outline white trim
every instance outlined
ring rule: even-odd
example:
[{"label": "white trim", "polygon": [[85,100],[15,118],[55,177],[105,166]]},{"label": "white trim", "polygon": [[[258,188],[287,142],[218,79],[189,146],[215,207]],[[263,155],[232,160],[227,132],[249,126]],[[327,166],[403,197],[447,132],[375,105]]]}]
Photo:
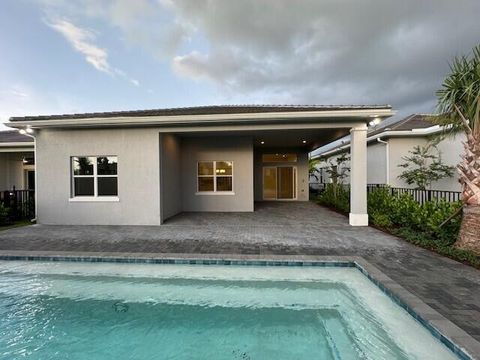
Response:
[{"label": "white trim", "polygon": [[[385,131],[367,138],[367,144],[379,138],[402,137],[422,137],[440,132],[443,129],[437,125],[423,129],[403,130],[395,130]],[[331,156],[338,153],[342,152],[350,148],[350,142],[338,148],[326,151],[322,153],[317,154],[312,158],[316,158],[324,156]]]},{"label": "white trim", "polygon": [[89,196],[75,196],[77,197],[69,198],[69,202],[119,202],[120,200],[118,196],[99,196],[95,197]]},{"label": "white trim", "polygon": [[210,191],[200,192],[198,191],[194,194],[197,195],[235,195],[235,192],[233,191]]},{"label": "white trim", "polygon": [[220,123],[233,120],[236,122],[254,122],[287,119],[300,119],[337,118],[337,120],[352,118],[354,119],[363,118],[367,121],[372,117],[389,117],[395,114],[394,110],[387,108],[381,108],[379,109],[334,110],[314,111],[273,112],[269,113],[244,113],[222,114],[186,115],[146,116],[131,116],[83,118],[71,118],[40,120],[31,120],[17,121],[5,123],[8,126],[14,128],[22,128],[29,126],[36,128],[58,126],[62,127],[69,126],[87,126],[104,125],[117,126],[121,125],[125,126],[140,125],[173,125],[195,123]]},{"label": "white trim", "polygon": [[35,150],[35,148],[33,147],[2,147],[0,144],[0,153],[4,153],[21,152],[32,152],[32,154]]},{"label": "white trim", "polygon": [[34,142],[30,142],[29,141],[25,142],[0,142],[0,148],[3,147],[28,147],[32,149],[33,151],[34,146]]},{"label": "white trim", "polygon": [[368,226],[368,214],[358,214],[350,213],[349,216],[349,224],[352,226]]},{"label": "white trim", "polygon": [[[118,198],[118,155],[76,155],[74,156],[70,156],[70,168],[71,184],[71,188],[70,201],[93,201],[91,200],[82,200],[85,199],[101,199],[97,201],[110,201],[104,198]],[[75,178],[93,178],[94,186],[94,196],[75,196]],[[98,175],[98,171],[97,169],[98,163],[98,159],[104,157],[115,157],[117,160],[117,175]],[[74,175],[74,158],[84,158],[82,157],[88,158],[90,157],[95,159],[93,162],[93,175]],[[107,196],[109,195],[98,195],[98,178],[117,178],[117,195]],[[110,200],[113,201],[119,201],[117,200]],[[81,200],[75,200],[77,199],[83,199]]]}]

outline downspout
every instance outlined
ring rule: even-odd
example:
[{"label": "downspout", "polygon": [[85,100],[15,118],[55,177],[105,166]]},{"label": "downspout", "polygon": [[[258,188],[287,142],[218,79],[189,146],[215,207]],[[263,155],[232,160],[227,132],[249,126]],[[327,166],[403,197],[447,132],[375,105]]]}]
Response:
[{"label": "downspout", "polygon": [[382,140],[379,136],[377,139],[378,142],[384,144],[386,147],[386,179],[386,184],[389,185],[390,185],[390,181],[389,162],[389,145],[388,141],[386,141]]}]

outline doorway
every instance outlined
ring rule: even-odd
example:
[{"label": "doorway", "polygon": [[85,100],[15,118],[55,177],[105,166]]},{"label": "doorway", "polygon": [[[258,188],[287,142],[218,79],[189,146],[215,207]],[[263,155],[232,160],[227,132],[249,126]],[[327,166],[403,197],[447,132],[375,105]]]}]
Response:
[{"label": "doorway", "polygon": [[297,176],[296,167],[290,166],[268,166],[263,168],[263,200],[296,200],[296,188]]}]

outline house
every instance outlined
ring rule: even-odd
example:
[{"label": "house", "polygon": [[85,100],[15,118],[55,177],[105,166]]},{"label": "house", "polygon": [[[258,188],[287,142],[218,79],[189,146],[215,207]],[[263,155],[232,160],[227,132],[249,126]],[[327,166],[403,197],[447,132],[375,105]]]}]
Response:
[{"label": "house", "polygon": [[[417,145],[424,146],[433,138],[441,134],[442,128],[428,120],[429,115],[414,114],[390,124],[386,122],[370,130],[367,136],[367,183],[372,184],[387,184],[393,187],[400,187],[413,188],[415,185],[409,185],[399,177],[403,170],[399,165],[405,162],[403,158]],[[445,137],[436,145],[442,160],[446,165],[455,166],[459,163],[463,148],[464,135],[460,134],[453,137]],[[320,157],[334,160],[340,155],[350,151],[350,141],[346,140],[334,147],[323,151],[317,151],[312,157],[316,158]],[[432,189],[450,191],[461,191],[457,173],[453,177],[442,179],[432,184]],[[321,172],[321,182],[328,182],[328,176],[323,168]]]},{"label": "house", "polygon": [[35,187],[34,142],[32,137],[20,134],[17,130],[12,131],[0,131],[0,191],[12,190],[14,187],[19,190],[33,190]]},{"label": "house", "polygon": [[308,201],[308,153],[315,149],[352,133],[352,174],[356,180],[351,192],[350,225],[368,225],[368,218],[366,204],[366,142],[367,124],[374,119],[379,122],[393,115],[391,105],[336,106],[244,106],[215,106],[65,115],[13,117],[7,125],[13,128],[31,131],[36,140],[37,188],[37,222],[45,224],[161,225],[167,218],[184,211],[253,212],[255,201]]}]

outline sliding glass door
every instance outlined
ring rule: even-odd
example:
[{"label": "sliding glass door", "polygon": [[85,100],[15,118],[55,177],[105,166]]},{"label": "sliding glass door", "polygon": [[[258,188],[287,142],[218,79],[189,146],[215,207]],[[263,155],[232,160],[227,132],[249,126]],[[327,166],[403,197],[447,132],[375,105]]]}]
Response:
[{"label": "sliding glass door", "polygon": [[296,198],[296,167],[288,166],[280,166],[276,167],[272,166],[263,167],[263,200],[292,200]]}]

